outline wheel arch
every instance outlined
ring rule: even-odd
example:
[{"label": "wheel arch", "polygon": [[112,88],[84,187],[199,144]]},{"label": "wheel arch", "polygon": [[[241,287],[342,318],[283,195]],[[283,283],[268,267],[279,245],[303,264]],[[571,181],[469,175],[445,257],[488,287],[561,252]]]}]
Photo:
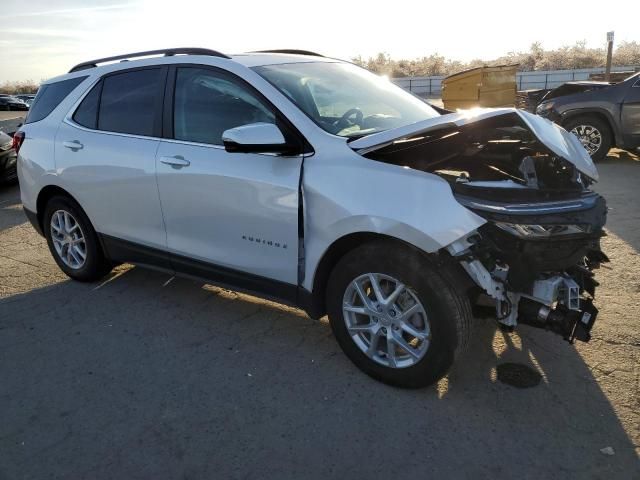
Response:
[{"label": "wheel arch", "polygon": [[335,266],[347,253],[367,243],[382,240],[386,240],[390,242],[395,243],[400,247],[407,248],[426,254],[424,251],[412,244],[397,237],[375,232],[365,231],[347,233],[329,245],[321,257],[318,263],[313,276],[312,289],[308,303],[305,309],[310,316],[316,319],[322,317],[327,313],[326,304],[326,292],[329,277]]},{"label": "wheel arch", "polygon": [[[38,225],[43,233],[44,231],[44,213],[46,206],[50,199],[56,196],[64,196],[73,200],[76,204],[80,205],[78,201],[65,189],[57,185],[50,184],[42,188],[38,194],[36,202],[36,216]],[[86,214],[83,208],[83,212]]]}]

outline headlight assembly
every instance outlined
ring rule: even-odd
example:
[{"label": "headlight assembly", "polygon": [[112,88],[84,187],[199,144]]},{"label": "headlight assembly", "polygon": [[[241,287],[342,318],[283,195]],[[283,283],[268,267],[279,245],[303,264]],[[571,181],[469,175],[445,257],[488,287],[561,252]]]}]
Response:
[{"label": "headlight assembly", "polygon": [[591,229],[591,225],[567,224],[544,225],[528,224],[518,224],[502,222],[493,222],[496,226],[505,231],[521,238],[546,238],[564,235],[581,234],[590,233]]},{"label": "headlight assembly", "polygon": [[536,109],[536,114],[542,114],[547,113],[553,108],[554,104],[553,102],[544,102],[540,104],[539,104]]}]

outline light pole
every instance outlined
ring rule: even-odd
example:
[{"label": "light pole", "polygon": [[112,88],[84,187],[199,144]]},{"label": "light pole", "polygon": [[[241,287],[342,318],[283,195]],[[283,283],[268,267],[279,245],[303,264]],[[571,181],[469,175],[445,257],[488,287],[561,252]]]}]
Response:
[{"label": "light pole", "polygon": [[614,31],[609,31],[611,32],[607,32],[607,54],[605,74],[605,81],[610,81],[610,77],[612,60],[612,56],[614,36]]}]

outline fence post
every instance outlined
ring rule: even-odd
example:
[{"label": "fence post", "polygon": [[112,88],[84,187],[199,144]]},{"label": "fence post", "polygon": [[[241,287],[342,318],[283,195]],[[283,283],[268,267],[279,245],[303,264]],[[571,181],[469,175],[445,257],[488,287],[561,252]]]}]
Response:
[{"label": "fence post", "polygon": [[547,89],[548,81],[548,73],[545,73],[545,85],[544,89]]},{"label": "fence post", "polygon": [[432,95],[433,92],[432,87],[432,79],[433,81],[432,77],[429,77],[429,95]]},{"label": "fence post", "polygon": [[409,78],[409,91],[412,92],[412,80],[413,79]]}]

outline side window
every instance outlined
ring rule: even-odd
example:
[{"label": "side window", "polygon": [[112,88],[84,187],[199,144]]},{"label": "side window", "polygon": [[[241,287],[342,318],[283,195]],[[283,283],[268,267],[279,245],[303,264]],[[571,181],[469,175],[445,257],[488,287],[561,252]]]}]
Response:
[{"label": "side window", "polygon": [[44,119],[88,76],[83,76],[44,85],[39,89],[27,116],[25,123],[32,123]]},{"label": "side window", "polygon": [[156,110],[160,105],[163,83],[160,68],[152,68],[111,75],[104,78],[97,118],[97,129],[114,132],[150,136],[154,134],[154,121],[156,117]]},{"label": "side window", "polygon": [[97,118],[99,99],[102,86],[102,82],[100,82],[94,86],[90,92],[85,97],[82,101],[72,117],[74,121],[80,125],[93,129],[96,129],[97,125]]},{"label": "side window", "polygon": [[235,127],[258,122],[276,123],[274,113],[244,85],[232,76],[224,73],[195,67],[182,67],[177,70],[174,101],[174,139],[218,145],[222,145],[222,135],[225,130]]}]

